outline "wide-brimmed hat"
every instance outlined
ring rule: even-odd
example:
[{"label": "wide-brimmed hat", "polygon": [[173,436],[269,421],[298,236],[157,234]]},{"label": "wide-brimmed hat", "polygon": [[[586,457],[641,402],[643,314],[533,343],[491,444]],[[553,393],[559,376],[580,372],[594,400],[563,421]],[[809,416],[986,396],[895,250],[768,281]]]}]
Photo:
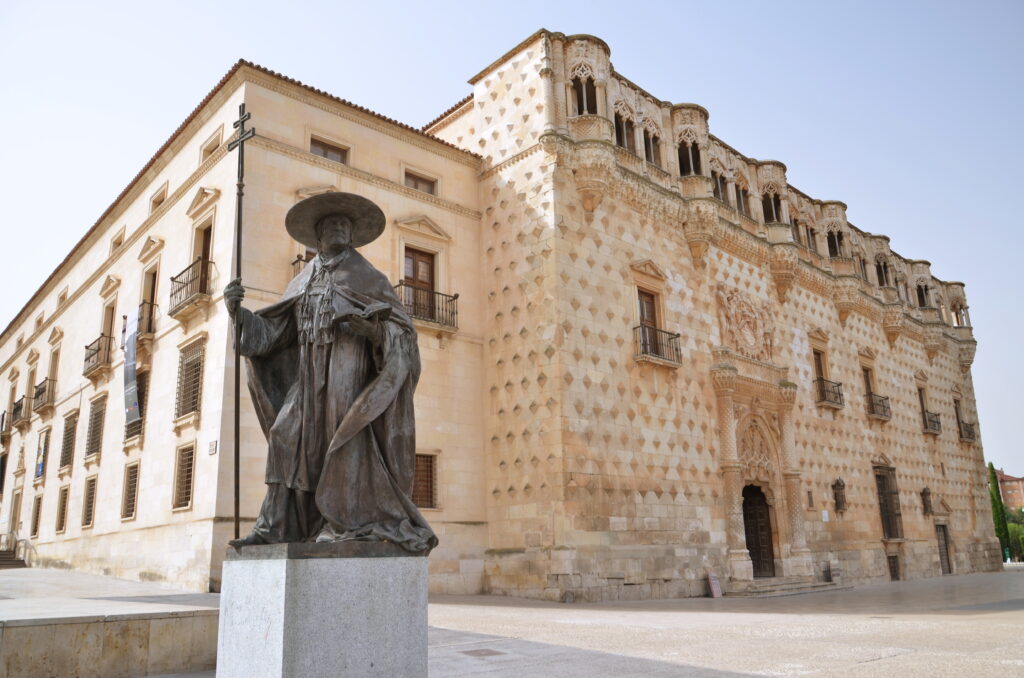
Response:
[{"label": "wide-brimmed hat", "polygon": [[386,219],[381,209],[372,201],[359,195],[343,192],[329,192],[316,195],[303,200],[293,206],[286,215],[285,226],[292,238],[312,248],[316,248],[318,244],[316,225],[324,217],[335,214],[343,215],[349,218],[352,224],[352,247],[359,247],[371,242],[381,235],[385,227]]}]

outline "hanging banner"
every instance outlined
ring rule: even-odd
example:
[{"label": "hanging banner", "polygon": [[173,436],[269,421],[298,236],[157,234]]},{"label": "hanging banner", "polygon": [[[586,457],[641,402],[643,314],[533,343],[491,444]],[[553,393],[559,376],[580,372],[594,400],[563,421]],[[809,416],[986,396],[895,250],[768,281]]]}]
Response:
[{"label": "hanging banner", "polygon": [[124,386],[125,408],[125,425],[137,422],[141,419],[138,397],[138,391],[136,377],[136,364],[137,354],[136,350],[138,331],[138,313],[130,313],[126,320],[124,354]]}]

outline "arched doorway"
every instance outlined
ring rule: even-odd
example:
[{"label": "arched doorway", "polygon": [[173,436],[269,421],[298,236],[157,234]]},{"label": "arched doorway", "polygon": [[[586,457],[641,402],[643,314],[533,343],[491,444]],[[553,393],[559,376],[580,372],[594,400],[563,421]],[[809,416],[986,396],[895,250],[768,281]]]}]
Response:
[{"label": "arched doorway", "polygon": [[745,528],[746,542],[753,568],[753,577],[758,578],[775,576],[774,555],[771,524],[767,499],[761,488],[754,485],[748,485],[742,490],[744,524]]}]

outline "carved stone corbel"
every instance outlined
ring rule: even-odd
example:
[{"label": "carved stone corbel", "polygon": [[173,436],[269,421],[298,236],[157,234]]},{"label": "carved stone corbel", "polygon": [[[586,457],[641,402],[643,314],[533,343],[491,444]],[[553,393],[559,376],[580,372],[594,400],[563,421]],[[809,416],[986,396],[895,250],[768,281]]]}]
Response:
[{"label": "carved stone corbel", "polygon": [[959,346],[958,353],[958,359],[962,372],[968,372],[972,366],[977,346],[976,342],[973,341],[964,343]]},{"label": "carved stone corbel", "polygon": [[770,267],[772,277],[780,303],[785,303],[789,291],[797,281],[798,275],[799,258],[797,244],[790,242],[771,244]]},{"label": "carved stone corbel", "polygon": [[883,317],[883,328],[890,346],[894,346],[897,340],[904,330],[904,315],[901,308],[892,308],[885,311]]},{"label": "carved stone corbel", "polygon": [[709,200],[692,200],[684,229],[684,234],[694,262],[699,268],[706,265],[704,258],[708,250],[715,240],[715,233],[718,220],[718,209],[716,204]]},{"label": "carved stone corbel", "polygon": [[856,278],[848,277],[840,277],[835,282],[833,286],[833,300],[838,312],[840,323],[845,327],[848,315],[856,309],[859,295],[859,282]]}]

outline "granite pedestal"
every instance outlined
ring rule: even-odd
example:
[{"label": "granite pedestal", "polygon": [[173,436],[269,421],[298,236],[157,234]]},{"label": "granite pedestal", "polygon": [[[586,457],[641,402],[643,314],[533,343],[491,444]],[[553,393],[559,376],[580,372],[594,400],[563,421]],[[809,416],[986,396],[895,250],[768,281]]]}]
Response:
[{"label": "granite pedestal", "polygon": [[318,544],[300,543],[229,548],[223,569],[216,678],[251,678],[371,676],[427,677],[427,557],[408,554],[391,543],[347,542]]}]

